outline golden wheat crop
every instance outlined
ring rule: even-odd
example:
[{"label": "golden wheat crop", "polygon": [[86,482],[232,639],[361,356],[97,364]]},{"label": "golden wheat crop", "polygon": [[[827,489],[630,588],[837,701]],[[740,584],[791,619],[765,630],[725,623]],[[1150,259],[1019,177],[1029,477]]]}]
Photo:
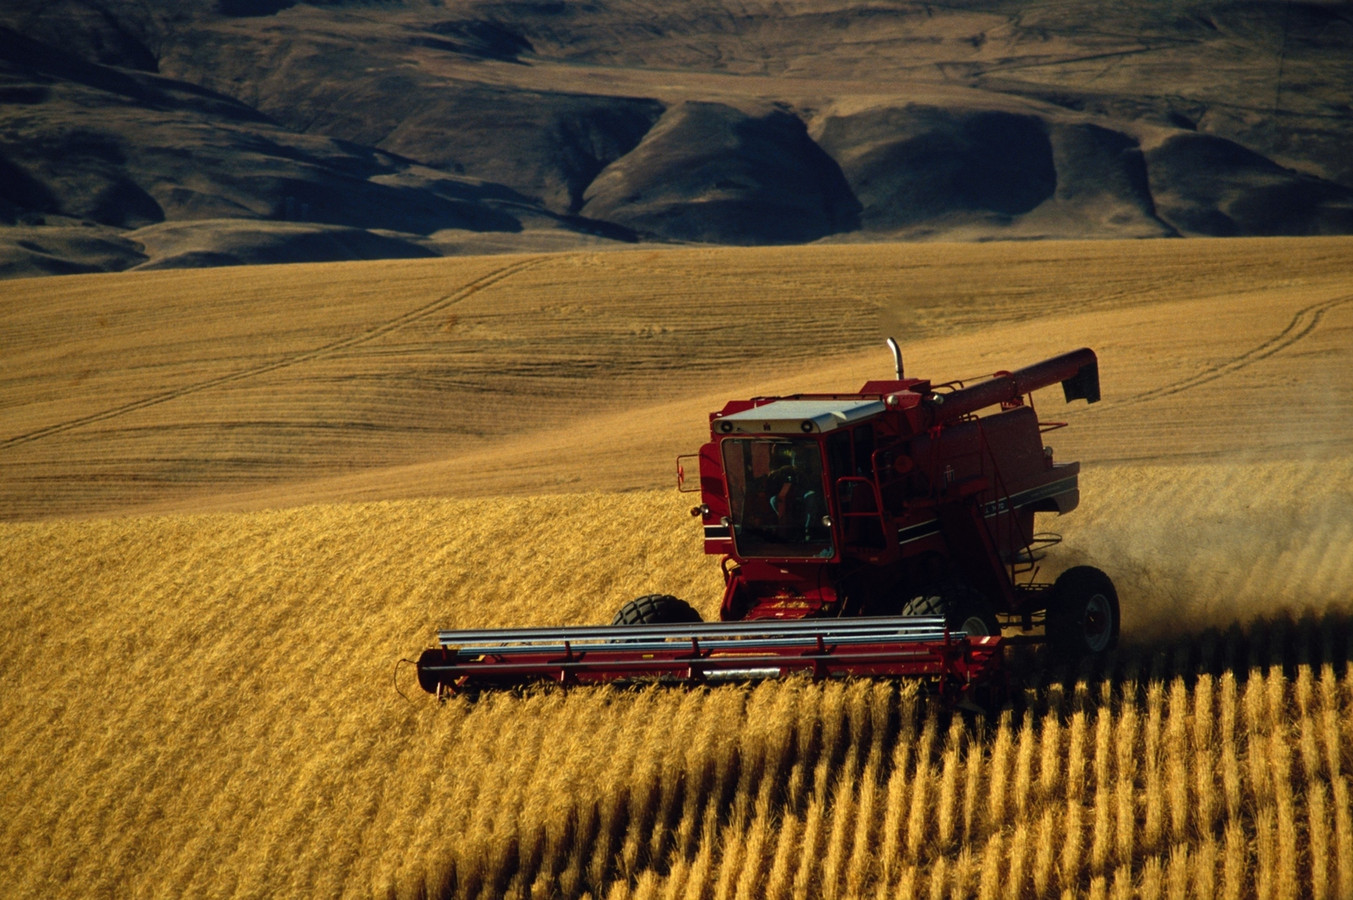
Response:
[{"label": "golden wheat crop", "polygon": [[[641,492],[477,501],[428,501],[317,507],[245,515],[175,516],[5,525],[1,589],[13,633],[0,665],[5,680],[0,881],[13,896],[92,894],[693,897],[1046,896],[1348,896],[1353,889],[1349,789],[1353,771],[1353,624],[1340,581],[1292,571],[1289,592],[1318,608],[1296,617],[1264,604],[1268,580],[1225,585],[1255,613],[1248,625],[1210,628],[1127,571],[1129,645],[1105,664],[1073,670],[1022,668],[1016,705],[986,723],[951,717],[908,683],[802,681],[698,690],[538,690],[437,704],[417,690],[395,661],[424,645],[435,626],[601,622],[628,597],[660,588],[687,595],[709,616],[718,595],[717,569],[702,558],[679,494]],[[1149,473],[1129,468],[1094,478],[1122,516],[1145,514]],[[1245,483],[1304,484],[1313,466],[1262,464]],[[1112,536],[1115,517],[1087,512],[1068,543]],[[1257,538],[1240,547],[1259,565],[1280,565],[1290,548]],[[1230,476],[1202,466],[1172,476],[1208,491]],[[1330,534],[1308,534],[1319,558],[1344,552]],[[1275,514],[1305,506],[1275,487]],[[1347,484],[1349,465],[1319,469]]]},{"label": "golden wheat crop", "polygon": [[[761,897],[1353,897],[1353,487],[1348,239],[1285,242],[833,247],[536,257],[10,282],[0,289],[0,422],[0,603],[8,626],[0,654],[0,893],[6,896]],[[1015,702],[983,722],[950,716],[913,683],[800,681],[706,689],[527,690],[441,704],[417,692],[406,664],[439,628],[604,623],[625,600],[652,591],[674,592],[714,616],[722,583],[681,494],[630,489],[670,477],[670,448],[694,450],[706,412],[734,394],[855,385],[887,370],[856,352],[877,330],[904,334],[911,372],[970,376],[1084,343],[1100,350],[1105,399],[1049,438],[1061,458],[1084,460],[1082,508],[1053,525],[1066,538],[1047,564],[1095,563],[1113,574],[1123,600],[1124,647],[1100,664],[1068,669],[1017,653]],[[167,514],[74,519],[149,505]],[[1061,419],[1061,400],[1039,397],[1040,412]]]}]

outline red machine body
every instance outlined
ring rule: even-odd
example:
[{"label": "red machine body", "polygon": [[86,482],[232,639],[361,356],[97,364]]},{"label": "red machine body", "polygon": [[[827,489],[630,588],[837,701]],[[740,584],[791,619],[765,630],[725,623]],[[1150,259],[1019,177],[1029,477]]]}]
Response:
[{"label": "red machine body", "polygon": [[1067,399],[1099,400],[1097,358],[1084,348],[1014,372],[1003,372],[970,386],[901,377],[866,383],[857,393],[801,395],[733,401],[711,416],[711,438],[697,454],[678,459],[679,486],[700,492],[706,552],[723,557],[727,583],[720,614],[724,620],[941,613],[963,630],[1000,633],[995,615],[1021,616],[1027,626],[1045,607],[1046,587],[1031,578],[1042,550],[1055,539],[1035,532],[1037,512],[1065,513],[1077,507],[1079,463],[1056,463],[1043,435],[1060,424],[1040,423],[1027,394],[1061,382]]},{"label": "red machine body", "polygon": [[623,606],[611,626],[443,632],[417,662],[420,686],[436,694],[498,688],[541,679],[568,685],[647,679],[688,682],[759,679],[805,672],[816,678],[869,675],[928,678],[948,698],[960,701],[1002,693],[1003,627],[1044,628],[1047,640],[1069,654],[1101,653],[1115,645],[1118,632],[1118,602],[1111,580],[1097,568],[1074,566],[1050,584],[1037,581],[1037,559],[1059,538],[1034,531],[1036,514],[1069,512],[1079,504],[1078,463],[1056,462],[1043,437],[1061,424],[1038,421],[1029,394],[1060,382],[1067,400],[1099,401],[1098,361],[1091,350],[1083,349],[969,384],[905,378],[897,344],[895,379],[868,382],[856,393],[795,395],[732,401],[710,416],[710,440],[695,454],[678,458],[678,487],[702,495],[692,512],[702,520],[706,553],[719,556],[726,577],[719,622],[705,624],[691,606],[671,595],[650,594]]}]

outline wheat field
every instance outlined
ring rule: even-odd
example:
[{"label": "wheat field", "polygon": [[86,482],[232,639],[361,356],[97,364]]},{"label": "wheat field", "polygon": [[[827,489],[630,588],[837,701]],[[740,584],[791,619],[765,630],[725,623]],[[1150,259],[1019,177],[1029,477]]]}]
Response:
[{"label": "wheat field", "polygon": [[[756,897],[1353,897],[1353,453],[1348,452],[1353,240],[1292,241],[840,247],[528,257],[57,279],[0,285],[0,459],[6,522],[0,524],[0,598],[10,625],[1,650],[0,890],[7,896]],[[643,592],[675,592],[713,616],[722,584],[670,479],[672,455],[699,443],[704,415],[727,396],[808,387],[851,387],[888,369],[876,338],[906,326],[908,370],[946,378],[1019,365],[1083,343],[1100,351],[1105,400],[1092,408],[1038,395],[1043,415],[1072,423],[1052,436],[1060,457],[1084,461],[1082,508],[1054,524],[1066,539],[1048,565],[1097,564],[1113,574],[1123,601],[1124,646],[1102,663],[1066,670],[1030,652],[1014,658],[1015,700],[984,721],[948,714],[911,683],[805,681],[698,689],[539,689],[440,704],[418,691],[407,663],[443,627],[594,623]],[[544,319],[547,298],[586,310]],[[720,302],[746,319],[710,321]]]}]

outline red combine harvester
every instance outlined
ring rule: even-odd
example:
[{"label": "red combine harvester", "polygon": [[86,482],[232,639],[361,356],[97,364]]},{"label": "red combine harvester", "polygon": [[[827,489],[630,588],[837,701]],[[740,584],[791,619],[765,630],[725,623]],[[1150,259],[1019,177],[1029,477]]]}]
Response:
[{"label": "red combine harvester", "polygon": [[430,693],[474,691],[540,680],[585,684],[647,679],[699,682],[758,679],[805,671],[814,677],[889,676],[929,678],[948,699],[962,701],[1003,685],[1003,627],[1037,631],[1057,653],[1070,657],[1106,652],[1118,641],[1118,600],[1110,578],[1091,566],[1072,567],[1051,583],[1038,581],[1037,560],[1060,538],[1034,530],[1037,512],[1066,513],[1078,505],[1078,463],[1057,463],[1042,437],[1063,423],[1040,423],[1031,404],[1032,391],[1061,382],[1066,400],[1099,401],[1098,363],[1088,348],[966,385],[903,377],[901,352],[891,339],[896,378],[866,383],[857,393],[800,395],[732,401],[710,417],[711,437],[698,453],[678,458],[678,487],[702,495],[692,513],[704,523],[705,553],[720,556],[726,585],[718,623],[703,623],[692,607],[671,595],[651,594],[624,605],[611,626],[445,632],[417,661],[419,684]]}]

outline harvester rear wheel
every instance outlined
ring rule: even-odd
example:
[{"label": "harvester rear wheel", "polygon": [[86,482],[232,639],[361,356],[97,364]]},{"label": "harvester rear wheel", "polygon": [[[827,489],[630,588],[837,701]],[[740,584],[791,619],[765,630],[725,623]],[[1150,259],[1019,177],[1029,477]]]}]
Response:
[{"label": "harvester rear wheel", "polygon": [[1073,659],[1106,652],[1116,647],[1119,635],[1119,603],[1113,583],[1103,571],[1091,566],[1077,566],[1063,572],[1056,580],[1051,590],[1046,613],[1046,634],[1049,645],[1060,655]]},{"label": "harvester rear wheel", "polygon": [[635,599],[622,606],[613,619],[612,625],[671,624],[696,623],[701,621],[700,614],[686,602],[672,595],[660,594],[650,594]]},{"label": "harvester rear wheel", "polygon": [[980,593],[964,582],[942,582],[914,597],[905,604],[902,611],[902,616],[944,616],[947,626],[954,631],[961,631],[973,636],[992,636],[1001,634],[1000,624],[992,604]]}]

